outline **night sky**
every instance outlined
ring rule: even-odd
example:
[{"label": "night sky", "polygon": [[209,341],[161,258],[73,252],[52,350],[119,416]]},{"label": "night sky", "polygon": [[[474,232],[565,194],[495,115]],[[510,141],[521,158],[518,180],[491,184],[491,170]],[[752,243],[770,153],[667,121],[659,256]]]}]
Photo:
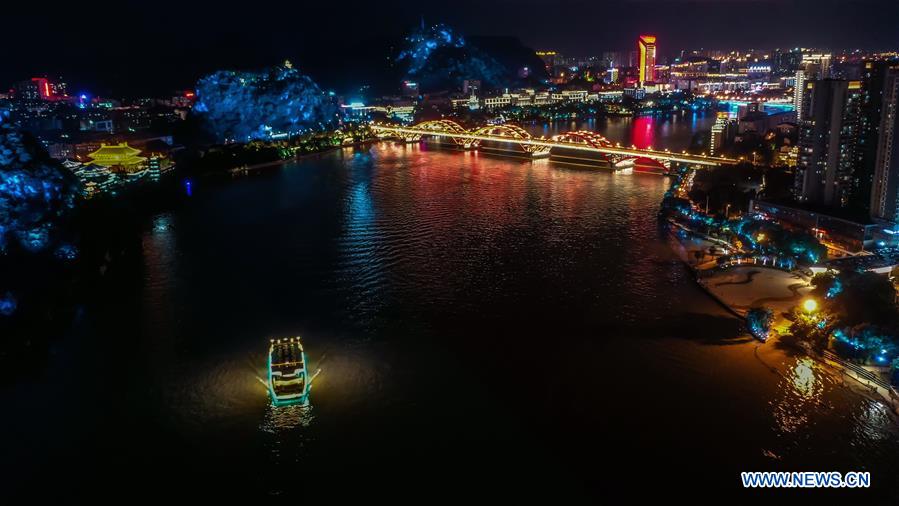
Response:
[{"label": "night sky", "polygon": [[315,78],[341,67],[346,76],[353,76],[352,55],[362,47],[370,48],[399,37],[420,22],[445,22],[470,35],[513,35],[535,49],[554,49],[571,55],[588,55],[629,48],[640,31],[658,34],[661,55],[673,55],[682,48],[732,48],[804,46],[883,48],[899,48],[899,0],[543,0],[375,1],[367,2],[243,1],[195,2],[168,0],[134,3],[83,0],[61,4],[41,2],[39,8],[27,9],[33,3],[13,2],[0,16],[5,44],[0,71],[0,88],[33,75],[62,75],[75,87],[106,94],[162,93],[190,86],[200,74],[219,68],[247,68],[273,64],[289,58]]}]

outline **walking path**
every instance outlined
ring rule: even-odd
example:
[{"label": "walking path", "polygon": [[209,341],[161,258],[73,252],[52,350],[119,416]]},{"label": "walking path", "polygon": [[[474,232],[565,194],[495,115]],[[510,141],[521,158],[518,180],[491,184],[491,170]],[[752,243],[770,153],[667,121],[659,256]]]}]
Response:
[{"label": "walking path", "polygon": [[710,292],[743,315],[752,307],[764,306],[773,310],[776,315],[787,312],[793,307],[799,304],[802,299],[811,290],[811,286],[800,275],[768,267],[753,265],[746,265],[708,273],[700,278],[700,283]]},{"label": "walking path", "polygon": [[[673,233],[671,243],[683,262],[696,276],[696,281],[704,290],[724,307],[740,318],[744,318],[750,308],[763,306],[774,311],[773,335],[766,344],[772,344],[778,341],[780,336],[786,334],[791,322],[783,317],[811,291],[810,279],[796,272],[789,272],[762,265],[750,264],[717,270],[716,256],[711,255],[712,261],[703,261],[705,257],[696,258],[695,251],[706,251],[713,242],[694,236],[683,238]],[[833,355],[823,356],[805,348],[806,354],[825,365],[843,378],[851,378],[885,400],[899,415],[899,395],[896,391],[874,383],[857,372],[857,368]]]}]

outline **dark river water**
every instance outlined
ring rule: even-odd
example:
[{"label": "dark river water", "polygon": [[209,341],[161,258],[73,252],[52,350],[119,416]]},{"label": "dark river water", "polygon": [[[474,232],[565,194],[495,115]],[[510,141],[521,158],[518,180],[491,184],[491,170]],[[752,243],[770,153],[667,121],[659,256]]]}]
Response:
[{"label": "dark river water", "polygon": [[[607,497],[708,499],[721,496],[818,501],[837,498],[887,504],[899,498],[899,437],[889,410],[806,359],[749,339],[737,321],[700,291],[672,251],[655,215],[669,180],[656,176],[567,168],[548,160],[530,161],[438,149],[433,146],[383,143],[310,157],[233,181],[200,181],[142,222],[133,274],[95,296],[71,331],[54,344],[48,363],[31,377],[2,390],[5,492],[135,500],[151,497],[348,499],[429,502],[451,499],[512,502],[595,503]],[[308,407],[272,407],[263,384],[268,338],[301,334],[317,376]],[[874,490],[766,492],[741,490],[740,470],[871,471]],[[615,141],[684,149],[696,129],[709,127],[710,117],[611,121],[588,124]]]}]

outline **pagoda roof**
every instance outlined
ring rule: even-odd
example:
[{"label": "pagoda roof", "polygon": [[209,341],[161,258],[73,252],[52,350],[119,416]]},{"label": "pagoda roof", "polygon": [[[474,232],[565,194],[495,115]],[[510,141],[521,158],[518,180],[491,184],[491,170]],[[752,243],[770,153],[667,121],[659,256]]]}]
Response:
[{"label": "pagoda roof", "polygon": [[147,158],[138,156],[141,151],[135,148],[130,147],[128,143],[122,143],[109,145],[102,143],[100,148],[88,155],[93,162],[108,165],[132,165],[144,162]]},{"label": "pagoda roof", "polygon": [[109,145],[102,143],[99,149],[89,154],[90,157],[95,158],[98,156],[115,156],[119,157],[126,156],[137,156],[140,152],[140,150],[131,147],[126,143],[124,143]]}]

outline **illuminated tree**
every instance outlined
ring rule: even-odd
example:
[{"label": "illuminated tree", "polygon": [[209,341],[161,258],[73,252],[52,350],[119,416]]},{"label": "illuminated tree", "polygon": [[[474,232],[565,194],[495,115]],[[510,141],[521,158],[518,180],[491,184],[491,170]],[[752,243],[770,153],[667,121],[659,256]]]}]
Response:
[{"label": "illuminated tree", "polygon": [[767,338],[770,332],[774,314],[771,309],[762,307],[754,307],[747,312],[746,319],[748,328],[753,335],[763,340]]},{"label": "illuminated tree", "polygon": [[826,259],[826,247],[819,242],[815,237],[804,231],[788,230],[776,222],[747,216],[743,219],[732,221],[730,226],[740,238],[742,245],[764,254],[795,258],[799,262],[806,264],[815,264]]},{"label": "illuminated tree", "polygon": [[899,345],[897,339],[897,329],[869,324],[863,324],[850,328],[838,329],[833,332],[831,346],[836,352],[845,357],[863,360],[868,360],[878,365],[886,366],[892,358],[896,356]]},{"label": "illuminated tree", "polygon": [[814,287],[810,295],[816,299],[822,301],[825,309],[834,314],[840,327],[854,327],[861,324],[872,324],[890,328],[899,324],[899,310],[895,304],[896,296],[896,289],[887,277],[873,272],[859,272],[845,271],[839,274],[829,273],[818,274],[811,280]]},{"label": "illuminated tree", "polygon": [[817,308],[812,312],[798,305],[789,315],[792,322],[790,330],[794,337],[808,342],[821,349],[829,347],[844,357],[867,360],[880,365],[885,365],[899,353],[899,311],[895,303],[896,291],[891,281],[885,276],[871,272],[844,271],[838,274],[832,272],[820,273],[812,279],[813,288],[809,295],[811,300],[817,301]]},{"label": "illuminated tree", "polygon": [[806,310],[801,306],[795,306],[787,315],[787,319],[791,321],[789,329],[789,333],[792,338],[799,341],[807,343],[817,350],[822,350],[826,348],[829,342],[830,335],[835,326],[835,320],[834,316],[823,308],[815,312],[810,312]]}]

